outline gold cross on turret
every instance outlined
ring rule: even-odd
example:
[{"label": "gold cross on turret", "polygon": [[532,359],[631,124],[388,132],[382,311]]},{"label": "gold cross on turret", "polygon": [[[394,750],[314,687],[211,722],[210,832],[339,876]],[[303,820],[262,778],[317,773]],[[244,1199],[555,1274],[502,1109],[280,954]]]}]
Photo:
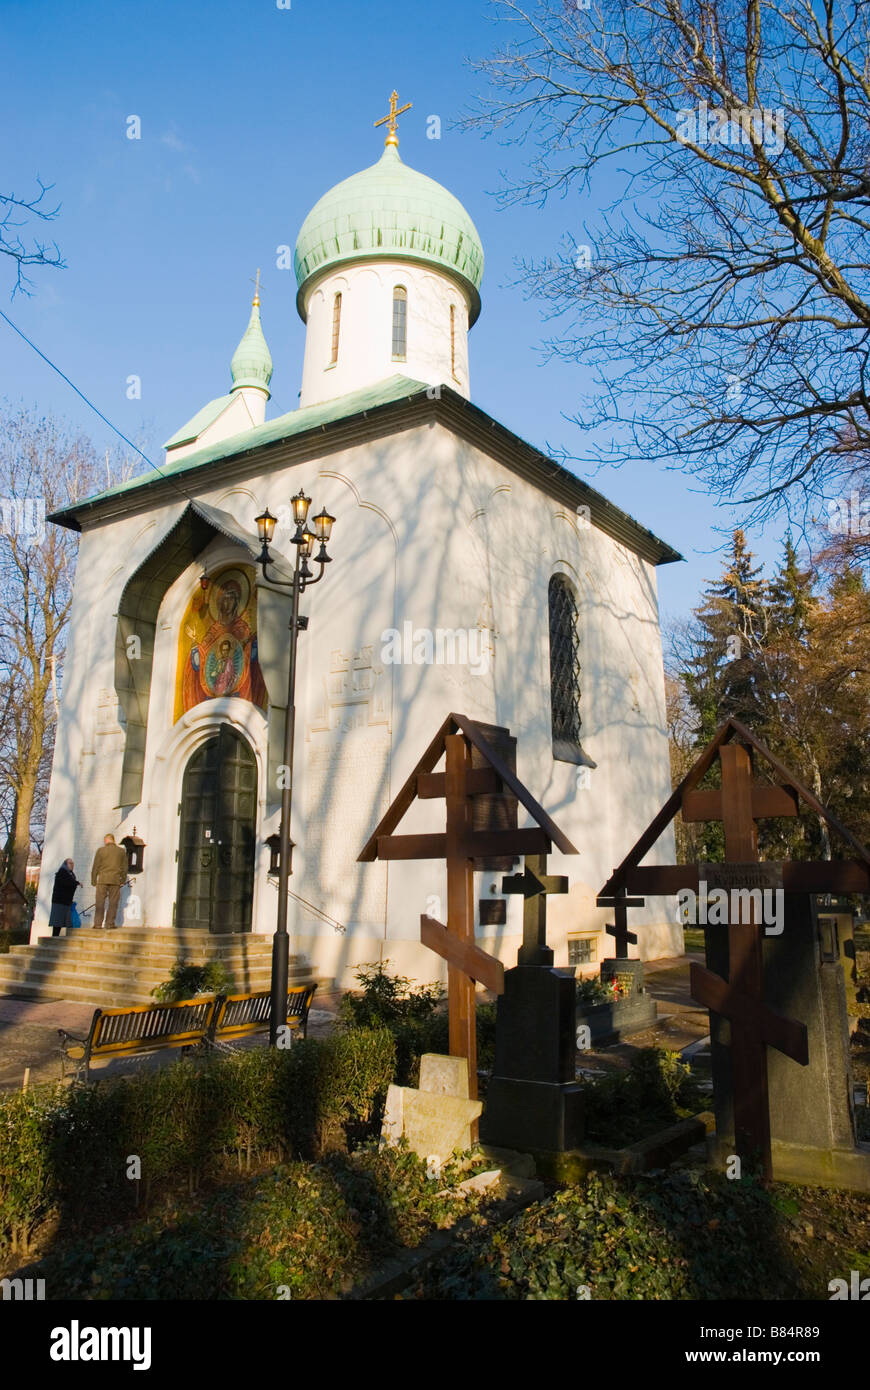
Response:
[{"label": "gold cross on turret", "polygon": [[253,307],[259,307],[260,303],[260,269],[258,268],[257,270],[255,286],[255,295],[252,303]]},{"label": "gold cross on turret", "polygon": [[398,94],[395,90],[391,94],[389,115],[379,120],[374,123],[375,128],[389,122],[389,131],[385,143],[385,147],[393,146],[397,148],[399,143],[397,132],[397,118],[412,108],[412,102],[397,110]]}]

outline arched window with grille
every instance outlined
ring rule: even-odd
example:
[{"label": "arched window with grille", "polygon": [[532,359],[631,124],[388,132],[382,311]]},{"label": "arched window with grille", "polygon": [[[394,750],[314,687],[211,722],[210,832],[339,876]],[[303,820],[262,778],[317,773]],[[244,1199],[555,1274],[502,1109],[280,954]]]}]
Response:
[{"label": "arched window with grille", "polygon": [[407,357],[407,289],[402,286],[398,286],[394,289],[393,298],[392,343],[392,358],[396,361],[405,361]]},{"label": "arched window with grille", "polygon": [[553,753],[554,759],[590,765],[592,761],[584,753],[581,744],[580,686],[581,674],[578,603],[574,588],[566,575],[556,574],[550,578],[548,591],[549,609],[550,680]]}]

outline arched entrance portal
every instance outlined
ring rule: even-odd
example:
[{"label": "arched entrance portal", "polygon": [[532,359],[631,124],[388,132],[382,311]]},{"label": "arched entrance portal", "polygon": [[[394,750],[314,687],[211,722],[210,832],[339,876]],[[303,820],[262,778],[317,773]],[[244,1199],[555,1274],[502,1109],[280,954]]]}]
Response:
[{"label": "arched entrance portal", "polygon": [[202,745],[190,758],[184,772],[181,797],[175,926],[187,929],[207,929],[215,933],[245,932],[251,929],[254,872],[257,778],[255,757],[247,742],[227,726],[221,726],[219,734]]}]

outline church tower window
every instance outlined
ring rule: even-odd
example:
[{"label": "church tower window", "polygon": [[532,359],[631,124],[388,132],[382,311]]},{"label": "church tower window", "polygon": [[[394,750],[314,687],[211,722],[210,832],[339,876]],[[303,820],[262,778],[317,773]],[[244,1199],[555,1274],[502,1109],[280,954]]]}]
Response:
[{"label": "church tower window", "polygon": [[330,365],[336,364],[338,360],[341,315],[342,301],[342,295],[339,291],[334,297],[331,351]]},{"label": "church tower window", "polygon": [[570,582],[563,574],[551,576],[548,589],[549,612],[550,679],[553,751],[555,759],[584,764],[588,761],[580,745],[581,724],[580,709],[580,661],[578,627],[579,612],[576,594]]},{"label": "church tower window", "polygon": [[454,379],[458,379],[456,369],[456,314],[455,305],[450,304],[450,350],[451,372]]},{"label": "church tower window", "polygon": [[392,340],[392,360],[404,361],[407,357],[407,289],[401,286],[394,288],[393,301]]}]

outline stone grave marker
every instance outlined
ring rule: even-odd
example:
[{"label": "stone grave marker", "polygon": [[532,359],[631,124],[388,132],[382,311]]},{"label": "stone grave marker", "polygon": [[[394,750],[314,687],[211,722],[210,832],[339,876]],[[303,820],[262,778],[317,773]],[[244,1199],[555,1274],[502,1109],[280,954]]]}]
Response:
[{"label": "stone grave marker", "polygon": [[421,1059],[419,1089],[389,1085],[381,1135],[382,1142],[394,1146],[404,1136],[410,1149],[430,1165],[430,1170],[436,1174],[451,1154],[469,1149],[474,1141],[472,1130],[482,1111],[482,1102],[469,1098],[469,1080],[467,1059],[426,1053]]}]

